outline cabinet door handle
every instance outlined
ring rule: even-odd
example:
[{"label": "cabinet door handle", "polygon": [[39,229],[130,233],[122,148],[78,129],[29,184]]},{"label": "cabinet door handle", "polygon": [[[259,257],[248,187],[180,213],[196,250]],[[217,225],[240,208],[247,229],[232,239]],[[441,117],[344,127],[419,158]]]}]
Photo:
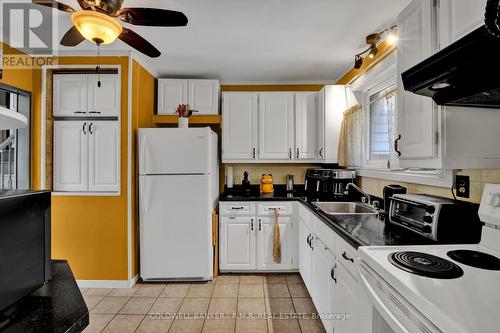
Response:
[{"label": "cabinet door handle", "polygon": [[87,112],[81,111],[75,111],[74,114],[84,114]]},{"label": "cabinet door handle", "polygon": [[300,155],[300,152],[298,146],[296,149],[296,158],[298,159]]},{"label": "cabinet door handle", "polygon": [[399,149],[399,142],[401,139],[401,134],[399,134],[397,139],[394,142],[394,149],[396,153],[397,153],[400,158],[401,156],[401,151]]},{"label": "cabinet door handle", "polygon": [[353,263],[354,263],[354,259],[348,256],[346,252],[344,251],[342,254],[342,256],[345,260],[350,261]]},{"label": "cabinet door handle", "polygon": [[85,128],[86,128],[86,124],[88,123],[84,122],[82,128],[82,130],[85,136],[87,134]]},{"label": "cabinet door handle", "polygon": [[293,149],[289,148],[289,159],[292,159],[292,150]]},{"label": "cabinet door handle", "polygon": [[90,111],[89,114],[101,114],[101,112],[97,111]]},{"label": "cabinet door handle", "polygon": [[311,234],[309,234],[306,240],[306,242],[310,247],[310,242]]},{"label": "cabinet door handle", "polygon": [[320,148],[319,153],[320,158],[323,158],[323,148]]},{"label": "cabinet door handle", "polygon": [[89,132],[92,136],[93,135],[92,128],[93,123],[91,122],[89,125]]},{"label": "cabinet door handle", "polygon": [[337,279],[335,275],[335,270],[336,266],[335,264],[333,268],[332,266],[331,272],[330,272],[332,280],[336,283],[334,284],[337,284]]},{"label": "cabinet door handle", "polygon": [[256,148],[253,148],[252,151],[252,158],[255,159],[256,157]]},{"label": "cabinet door handle", "polygon": [[251,219],[251,231],[255,230],[254,229],[254,221],[255,220]]},{"label": "cabinet door handle", "polygon": [[258,227],[260,232],[262,229],[261,219],[258,220],[259,226]]}]

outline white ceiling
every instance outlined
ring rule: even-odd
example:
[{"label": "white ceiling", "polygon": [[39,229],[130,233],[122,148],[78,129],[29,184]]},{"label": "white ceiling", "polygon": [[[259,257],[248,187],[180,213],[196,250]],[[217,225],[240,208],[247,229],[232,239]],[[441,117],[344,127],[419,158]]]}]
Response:
[{"label": "white ceiling", "polygon": [[[223,83],[312,83],[333,82],[352,66],[354,53],[364,47],[364,38],[369,33],[377,31],[394,22],[398,13],[408,4],[410,0],[124,0],[124,7],[150,7],[183,11],[189,19],[188,27],[168,28],[127,26],[147,39],[162,52],[161,58],[145,60],[161,76],[179,77],[177,76],[217,78]],[[70,14],[60,12],[59,17],[59,38],[71,25]],[[131,50],[125,43],[119,42],[102,47],[103,53],[109,50]],[[86,41],[73,50],[96,50],[90,42]],[[59,0],[78,8],[76,0]],[[70,49],[61,46],[61,50]]]}]

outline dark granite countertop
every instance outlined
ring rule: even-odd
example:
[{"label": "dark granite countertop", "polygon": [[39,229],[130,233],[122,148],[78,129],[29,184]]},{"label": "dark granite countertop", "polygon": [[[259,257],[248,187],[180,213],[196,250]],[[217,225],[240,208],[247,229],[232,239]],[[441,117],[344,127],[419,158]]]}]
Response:
[{"label": "dark granite countertop", "polygon": [[[257,187],[251,187],[250,191],[242,191],[240,187],[236,187],[231,191],[226,191],[220,196],[220,201],[285,201],[292,200],[301,202],[307,207],[328,226],[354,247],[365,246],[406,245],[416,245],[435,244],[434,242],[405,229],[384,223],[383,217],[375,215],[337,215],[333,216],[322,213],[306,196],[303,187],[299,186],[293,194],[286,193],[283,186],[277,185],[273,195],[261,195]],[[344,201],[349,200],[349,198],[335,197],[327,201]]]},{"label": "dark granite countertop", "polygon": [[55,332],[53,333],[66,332],[70,333],[77,332],[82,332],[84,328],[88,326],[89,322],[89,312],[79,289],[77,285],[67,261],[61,260],[54,260],[52,263],[52,279],[32,294],[24,298],[13,310],[14,311],[8,318],[0,323],[0,332],[24,333],[33,332]]}]

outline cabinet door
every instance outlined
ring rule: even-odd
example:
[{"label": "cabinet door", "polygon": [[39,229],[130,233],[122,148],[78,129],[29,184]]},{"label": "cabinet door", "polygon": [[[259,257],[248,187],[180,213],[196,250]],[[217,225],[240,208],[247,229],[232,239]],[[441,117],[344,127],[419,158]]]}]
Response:
[{"label": "cabinet door", "polygon": [[222,123],[223,121],[222,133],[223,147],[222,158],[225,163],[228,160],[251,160],[256,159],[257,155],[258,119],[258,93],[227,93],[223,95],[223,112]]},{"label": "cabinet door", "polygon": [[318,147],[317,146],[318,152],[318,158],[320,161],[325,159],[325,128],[326,124],[325,119],[326,114],[325,113],[325,92],[326,88],[323,88],[318,94],[318,129],[317,133]]},{"label": "cabinet door", "polygon": [[[314,239],[314,249],[312,257],[312,278],[313,280],[311,297],[319,313],[328,314],[332,314],[336,313],[336,306],[337,296],[335,271],[336,267],[336,262],[334,257],[330,250],[318,239]],[[321,319],[327,332],[333,332],[335,320],[326,317]]]},{"label": "cabinet door", "polygon": [[296,93],[295,98],[295,159],[313,159],[317,157],[318,147],[318,93]]},{"label": "cabinet door", "polygon": [[89,146],[89,157],[88,161],[89,169],[89,191],[94,192],[115,192],[119,190],[120,172],[120,134],[118,121],[91,121],[88,128]]},{"label": "cabinet door", "polygon": [[335,332],[344,333],[358,332],[358,327],[364,327],[363,323],[356,322],[361,319],[358,315],[358,298],[356,290],[357,290],[357,281],[341,264],[337,266],[337,290],[336,313],[343,314],[349,314],[351,319],[345,320],[339,320],[335,322],[336,329]]},{"label": "cabinet door", "polygon": [[183,104],[187,104],[188,84],[188,80],[174,79],[159,79],[158,86],[158,114],[162,114],[169,115],[175,114],[178,105]]},{"label": "cabinet door", "polygon": [[[120,87],[119,76],[116,74],[104,74],[99,76],[93,74],[88,76],[88,115],[95,117],[116,117],[119,115],[120,107]],[[99,79],[101,81],[101,85],[99,88],[98,83]]]},{"label": "cabinet door", "polygon": [[188,103],[191,108],[198,111],[197,116],[198,114],[205,115],[215,115],[219,114],[219,82],[216,80],[188,80]]},{"label": "cabinet door", "polygon": [[432,99],[411,93],[404,90],[400,74],[412,67],[431,55],[435,49],[434,45],[433,24],[432,16],[436,13],[431,0],[418,0],[413,2],[398,16],[398,32],[399,36],[397,60],[398,76],[398,111],[397,120],[398,132],[401,136],[399,143],[399,151],[401,151],[401,165],[405,166],[404,159],[429,159],[434,157],[436,153],[436,140],[437,120],[436,111]]},{"label": "cabinet door", "polygon": [[487,0],[440,0],[439,15],[440,47],[442,49],[484,24],[484,17]]},{"label": "cabinet door", "polygon": [[55,74],[53,77],[53,115],[56,117],[67,117],[82,116],[87,114],[87,81],[88,76],[84,74]]},{"label": "cabinet door", "polygon": [[88,191],[88,122],[80,121],[54,121],[54,128],[53,155],[53,191]]},{"label": "cabinet door", "polygon": [[259,159],[266,160],[292,160],[294,156],[293,150],[294,144],[294,95],[290,93],[261,93],[259,96]]},{"label": "cabinet door", "polygon": [[256,270],[255,259],[255,232],[256,222],[253,217],[221,217],[220,221],[221,224],[219,250],[220,248],[220,266],[221,270]]},{"label": "cabinet door", "polygon": [[274,218],[258,218],[257,225],[257,257],[258,259],[257,266],[259,270],[286,270],[291,269],[292,264],[290,254],[291,248],[289,243],[292,239],[291,235],[292,229],[290,217],[278,217],[281,246],[281,262],[275,263],[273,259],[274,239],[274,235],[275,223]]},{"label": "cabinet door", "polygon": [[312,288],[312,283],[311,279],[312,273],[312,250],[308,242],[312,235],[310,230],[303,221],[299,221],[299,271],[306,287],[311,294]]}]

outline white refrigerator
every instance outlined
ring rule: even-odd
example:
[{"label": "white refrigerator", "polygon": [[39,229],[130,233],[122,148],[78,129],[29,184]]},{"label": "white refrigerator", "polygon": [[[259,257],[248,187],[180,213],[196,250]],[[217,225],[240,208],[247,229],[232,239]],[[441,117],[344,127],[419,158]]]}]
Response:
[{"label": "white refrigerator", "polygon": [[140,128],[138,135],[139,163],[139,194],[140,274],[144,281],[163,281],[174,280],[197,281],[212,280],[213,274],[212,213],[217,205],[218,197],[219,176],[217,135],[209,128],[191,128],[187,129],[169,128]]}]

